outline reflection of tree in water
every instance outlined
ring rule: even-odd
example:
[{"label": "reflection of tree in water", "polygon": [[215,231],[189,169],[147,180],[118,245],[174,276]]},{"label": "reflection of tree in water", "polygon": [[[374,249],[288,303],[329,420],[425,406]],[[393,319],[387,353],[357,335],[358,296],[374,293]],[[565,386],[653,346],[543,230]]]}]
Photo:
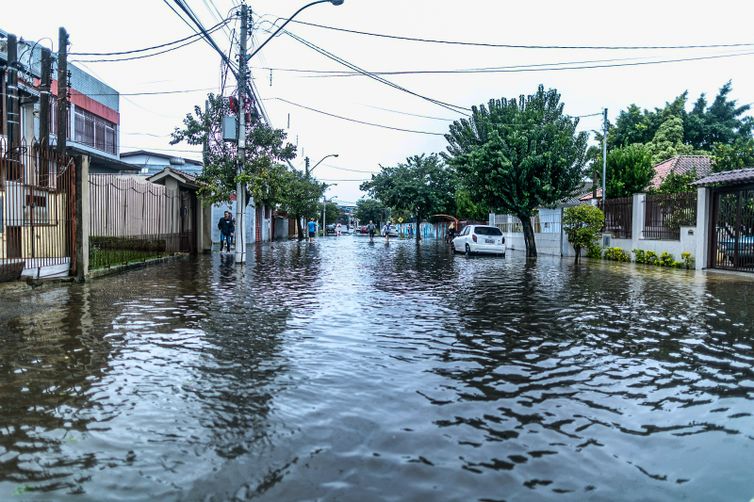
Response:
[{"label": "reflection of tree in water", "polygon": [[200,323],[209,347],[204,350],[204,363],[197,368],[201,376],[197,379],[195,388],[186,390],[194,392],[206,410],[201,422],[214,434],[210,446],[223,458],[229,459],[264,447],[268,438],[268,416],[272,399],[282,386],[279,377],[287,371],[288,361],[282,353],[281,335],[288,327],[293,310],[316,309],[316,295],[311,285],[319,276],[320,260],[318,247],[302,243],[284,249],[256,248],[246,267],[241,268],[232,263],[233,272],[222,270],[216,294],[210,296],[209,314]]},{"label": "reflection of tree in water", "polygon": [[97,407],[90,394],[91,389],[101,378],[111,351],[110,344],[92,330],[88,289],[82,287],[55,290],[35,295],[32,309],[19,308],[17,315],[1,322],[2,343],[0,352],[0,482],[35,483],[29,489],[44,490],[72,488],[76,485],[71,473],[91,465],[93,459],[86,455],[78,456],[66,451],[66,445],[80,438],[93,420],[91,413],[79,413]]}]

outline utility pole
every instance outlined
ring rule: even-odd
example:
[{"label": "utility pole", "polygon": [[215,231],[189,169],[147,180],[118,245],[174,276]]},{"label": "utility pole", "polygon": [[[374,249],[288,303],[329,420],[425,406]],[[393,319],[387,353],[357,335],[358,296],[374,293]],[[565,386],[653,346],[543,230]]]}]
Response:
[{"label": "utility pole", "polygon": [[57,104],[57,151],[62,154],[65,152],[66,146],[68,123],[68,80],[67,57],[68,34],[64,27],[59,27],[58,73]]},{"label": "utility pole", "polygon": [[6,92],[7,98],[6,102],[7,114],[7,137],[9,150],[14,157],[17,152],[16,148],[20,143],[20,115],[19,111],[18,78],[17,43],[17,37],[12,34],[7,34],[7,61],[8,59],[7,73]]},{"label": "utility pole", "polygon": [[326,237],[326,197],[327,196],[323,195],[323,207],[322,220],[323,226],[322,224],[323,237]]},{"label": "utility pole", "polygon": [[309,177],[310,165],[310,161],[309,157],[305,157],[305,173],[307,180]]},{"label": "utility pole", "polygon": [[602,184],[602,193],[603,211],[606,207],[606,173],[607,151],[608,120],[608,109],[604,107],[603,114],[603,149]]},{"label": "utility pole", "polygon": [[52,67],[51,52],[49,48],[43,48],[41,52],[41,70],[40,93],[40,108],[39,112],[40,128],[40,141],[44,148],[49,145],[50,123],[50,98],[51,76]]},{"label": "utility pole", "polygon": [[[237,164],[237,176],[242,174],[245,157],[246,124],[245,119],[246,80],[247,64],[248,8],[244,2],[241,6],[241,29],[239,39],[239,69],[237,85],[238,101],[237,113],[238,121]],[[242,264],[246,262],[246,238],[245,231],[246,187],[239,181],[236,188],[236,239],[235,260],[236,264]]]}]

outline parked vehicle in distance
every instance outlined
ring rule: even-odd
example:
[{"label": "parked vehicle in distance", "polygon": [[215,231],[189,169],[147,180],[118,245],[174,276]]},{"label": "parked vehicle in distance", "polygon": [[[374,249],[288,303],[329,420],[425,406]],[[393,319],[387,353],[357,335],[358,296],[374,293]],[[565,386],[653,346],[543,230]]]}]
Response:
[{"label": "parked vehicle in distance", "polygon": [[333,234],[333,236],[336,232],[336,224],[327,224],[326,227],[326,234]]},{"label": "parked vehicle in distance", "polygon": [[505,257],[506,247],[505,240],[500,229],[494,226],[484,225],[468,225],[463,229],[459,235],[452,240],[453,252],[463,252],[468,255],[473,254],[493,254]]}]

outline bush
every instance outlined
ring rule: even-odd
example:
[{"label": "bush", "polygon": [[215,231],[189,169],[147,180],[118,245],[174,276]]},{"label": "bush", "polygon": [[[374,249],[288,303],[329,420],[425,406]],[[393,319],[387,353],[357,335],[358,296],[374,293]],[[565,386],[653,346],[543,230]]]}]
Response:
[{"label": "bush", "polygon": [[682,261],[676,261],[671,253],[665,252],[661,253],[659,256],[653,251],[647,251],[639,249],[636,249],[632,251],[635,255],[635,262],[638,264],[644,264],[667,267],[693,269],[694,267],[694,259],[690,252],[682,252],[681,257]]},{"label": "bush", "polygon": [[586,256],[589,258],[596,259],[602,259],[602,250],[597,244],[593,245],[588,248]]},{"label": "bush", "polygon": [[587,204],[583,204],[565,209],[563,219],[563,229],[576,252],[575,262],[578,262],[581,249],[586,248],[590,257],[596,253],[593,248],[597,247],[597,242],[601,230],[604,224],[604,213],[597,207]]},{"label": "bush", "polygon": [[630,255],[623,250],[622,248],[618,247],[610,247],[605,250],[604,255],[604,259],[609,260],[621,262],[630,262],[631,260]]}]

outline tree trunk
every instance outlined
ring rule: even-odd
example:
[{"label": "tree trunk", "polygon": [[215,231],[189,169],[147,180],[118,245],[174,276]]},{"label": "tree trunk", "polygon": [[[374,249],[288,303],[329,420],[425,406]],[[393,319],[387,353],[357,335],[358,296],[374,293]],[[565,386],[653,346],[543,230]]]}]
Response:
[{"label": "tree trunk", "polygon": [[531,222],[531,218],[528,216],[524,217],[518,216],[522,223],[526,249],[526,254],[527,258],[532,257],[537,257],[537,253],[536,246],[533,229]]},{"label": "tree trunk", "polygon": [[574,247],[575,251],[575,264],[577,264],[579,263],[580,253],[581,248],[579,247]]},{"label": "tree trunk", "polygon": [[417,213],[417,219],[415,237],[416,243],[419,244],[421,237],[420,228],[421,230],[421,218]]},{"label": "tree trunk", "polygon": [[304,239],[303,230],[301,224],[301,216],[299,215],[295,215],[296,222],[296,226],[298,239],[299,241]]}]

